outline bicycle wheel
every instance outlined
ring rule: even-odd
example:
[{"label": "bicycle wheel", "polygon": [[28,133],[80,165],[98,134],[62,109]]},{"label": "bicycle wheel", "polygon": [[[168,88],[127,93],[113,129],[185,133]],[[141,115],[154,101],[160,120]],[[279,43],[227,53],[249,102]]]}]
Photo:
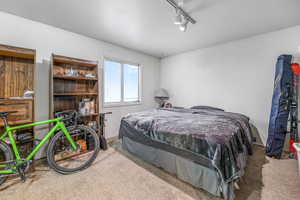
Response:
[{"label": "bicycle wheel", "polygon": [[[12,161],[14,158],[13,154],[10,147],[5,143],[0,141],[0,163],[3,163],[8,161]],[[6,181],[7,177],[7,175],[0,175],[0,185],[1,185]],[[0,170],[4,170],[10,168],[7,166],[5,167],[0,167]]]},{"label": "bicycle wheel", "polygon": [[73,150],[70,144],[62,131],[58,132],[51,140],[48,147],[47,154],[47,158],[49,166],[57,172],[63,174],[70,174],[88,168],[96,158],[99,152],[100,148],[99,141],[99,137],[94,130],[88,127],[79,125],[75,127],[68,127],[71,136],[75,142],[79,147],[78,151]]}]

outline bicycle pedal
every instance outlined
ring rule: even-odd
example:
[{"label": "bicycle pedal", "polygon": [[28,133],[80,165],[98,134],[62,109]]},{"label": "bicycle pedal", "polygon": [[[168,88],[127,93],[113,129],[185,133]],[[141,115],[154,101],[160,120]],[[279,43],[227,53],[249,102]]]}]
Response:
[{"label": "bicycle pedal", "polygon": [[25,173],[22,173],[20,176],[22,182],[25,183],[26,182],[26,178]]},{"label": "bicycle pedal", "polygon": [[22,182],[24,183],[26,181],[26,177],[25,173],[22,169],[18,169],[18,173],[20,177]]},{"label": "bicycle pedal", "polygon": [[26,177],[25,172],[27,165],[27,164],[28,163],[24,164],[17,165],[17,171],[23,183],[26,181]]}]

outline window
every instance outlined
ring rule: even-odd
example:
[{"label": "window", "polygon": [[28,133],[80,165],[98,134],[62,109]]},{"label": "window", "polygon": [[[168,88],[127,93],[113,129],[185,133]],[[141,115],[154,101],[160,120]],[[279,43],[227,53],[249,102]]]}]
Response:
[{"label": "window", "polygon": [[121,102],[122,98],[121,97],[121,89],[122,83],[121,77],[122,69],[122,65],[119,63],[111,61],[105,61],[104,77],[105,83],[104,82],[105,90],[104,95],[105,99],[104,103],[110,103]]},{"label": "window", "polygon": [[105,60],[104,63],[104,104],[108,105],[121,104],[139,103],[141,99],[140,96],[140,66],[138,65],[131,64],[120,62],[109,60]]}]

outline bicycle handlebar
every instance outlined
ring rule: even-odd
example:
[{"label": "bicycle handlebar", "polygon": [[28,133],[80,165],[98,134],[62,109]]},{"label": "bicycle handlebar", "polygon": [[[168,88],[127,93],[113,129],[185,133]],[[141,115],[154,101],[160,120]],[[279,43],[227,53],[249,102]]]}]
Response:
[{"label": "bicycle handlebar", "polygon": [[74,119],[76,120],[78,116],[78,113],[74,110],[65,110],[67,111],[63,111],[55,113],[55,118],[62,118],[62,121],[66,121]]},{"label": "bicycle handlebar", "polygon": [[112,114],[112,112],[103,112],[105,113],[100,113],[100,115],[103,115]]},{"label": "bicycle handlebar", "polygon": [[[0,112],[0,114],[3,113],[12,114],[10,113],[15,113],[19,112],[14,110],[12,111],[6,111]],[[1,105],[1,104],[0,103],[0,105]]]}]

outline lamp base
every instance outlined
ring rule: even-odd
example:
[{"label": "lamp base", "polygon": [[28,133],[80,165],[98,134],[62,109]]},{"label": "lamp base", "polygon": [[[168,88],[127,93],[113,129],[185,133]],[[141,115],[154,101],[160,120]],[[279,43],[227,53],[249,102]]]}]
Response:
[{"label": "lamp base", "polygon": [[168,98],[162,97],[155,97],[156,102],[159,104],[159,108],[162,108],[167,100],[168,100]]}]

